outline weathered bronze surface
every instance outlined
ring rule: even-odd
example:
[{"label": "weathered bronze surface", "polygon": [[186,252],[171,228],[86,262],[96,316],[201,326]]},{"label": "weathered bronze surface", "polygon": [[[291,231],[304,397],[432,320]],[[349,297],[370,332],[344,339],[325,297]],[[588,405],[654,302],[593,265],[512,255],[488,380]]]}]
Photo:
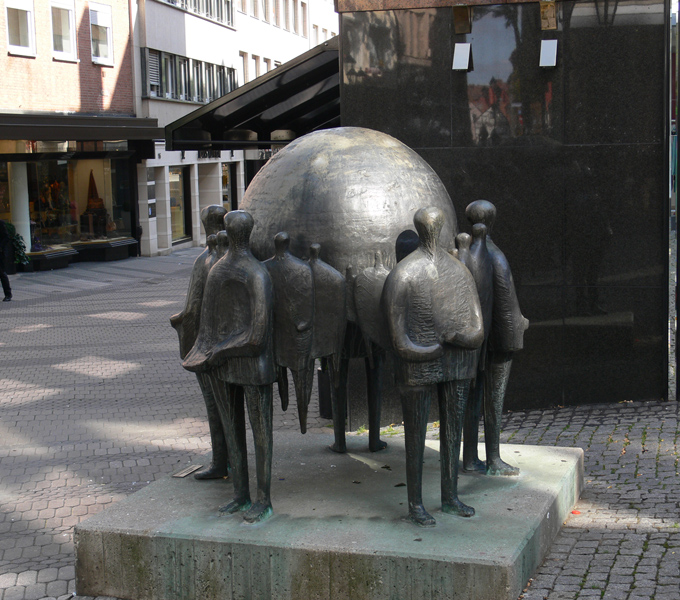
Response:
[{"label": "weathered bronze surface", "polygon": [[[311,244],[320,244],[318,258],[332,267],[347,280],[348,293],[345,308],[348,323],[360,324],[355,307],[354,278],[374,266],[376,252],[380,252],[386,270],[396,265],[395,240],[406,231],[413,231],[413,214],[421,207],[436,206],[441,210],[447,223],[439,242],[445,250],[454,250],[457,222],[452,203],[441,181],[429,165],[415,152],[389,135],[362,128],[338,128],[314,132],[294,141],[276,155],[258,172],[245,193],[241,206],[253,215],[255,225],[251,239],[253,254],[263,261],[274,254],[273,239],[278,232],[285,231],[290,235],[290,253],[299,258],[308,257]],[[380,375],[373,372],[381,361],[360,340],[371,339],[372,332],[362,332],[357,336],[354,324],[349,330],[346,341],[359,343],[345,343],[341,363],[355,356],[371,357],[368,367],[369,403],[369,447],[376,451],[386,446],[379,439],[377,430],[380,418]],[[333,392],[335,443],[331,449],[345,452],[344,439],[347,365],[336,363],[333,375],[335,385]],[[318,341],[328,335],[323,327],[314,333]],[[335,361],[341,354],[334,352]],[[337,331],[334,324],[328,330]]]},{"label": "weathered bronze surface", "polygon": [[[274,156],[258,173],[245,192],[241,207],[252,215],[255,223],[251,240],[253,254],[262,261],[274,255],[274,235],[283,230],[290,235],[290,252],[299,258],[308,258],[310,244],[320,243],[320,258],[345,275],[350,264],[357,275],[365,269],[374,266],[375,252],[381,252],[387,269],[395,265],[395,240],[405,230],[413,230],[413,215],[420,207],[437,206],[443,211],[448,225],[442,234],[441,245],[446,250],[454,248],[457,223],[452,203],[442,182],[430,166],[415,152],[391,136],[363,128],[337,128],[312,133],[296,140]],[[349,314],[350,320],[355,321],[355,315]]]},{"label": "weathered bronze surface", "polygon": [[[466,215],[473,227],[473,236],[477,230],[484,239],[489,258],[484,261],[490,263],[492,276],[492,295],[489,299],[488,272],[480,288],[480,298],[484,298],[483,302],[492,302],[491,324],[481,363],[483,368],[477,375],[474,400],[468,408],[465,430],[464,465],[465,470],[485,470],[487,474],[511,476],[519,475],[519,469],[504,462],[500,457],[500,426],[504,400],[514,352],[522,349],[524,332],[530,323],[521,313],[510,266],[504,254],[493,242],[490,237],[496,215],[495,205],[487,201],[479,200],[467,205]],[[477,433],[483,404],[486,458],[485,466],[477,456]],[[490,235],[482,235],[485,231]]]},{"label": "weathered bronze surface", "polygon": [[401,379],[407,465],[407,488],[410,519],[420,526],[434,526],[435,521],[422,504],[422,463],[428,414],[433,390],[436,386],[440,408],[441,433],[442,512],[468,517],[474,515],[474,509],[459,501],[457,491],[458,461],[464,412],[471,380],[476,373],[479,348],[484,340],[482,313],[473,277],[463,264],[440,247],[439,240],[445,220],[442,210],[433,207],[418,210],[413,218],[420,240],[420,246],[396,265],[387,277],[382,296],[382,305],[386,318],[393,351],[398,359],[397,372]]},{"label": "weathered bronze surface", "polygon": [[477,222],[473,227],[472,239],[467,233],[462,233],[457,236],[458,256],[470,271],[474,278],[482,309],[484,329],[484,343],[480,351],[478,370],[465,413],[465,432],[463,452],[463,469],[467,471],[474,470],[482,470],[486,467],[479,459],[477,454],[478,430],[482,410],[484,374],[488,337],[491,330],[493,303],[493,269],[492,260],[486,244],[487,230],[486,225]]},{"label": "weathered bronze surface", "polygon": [[[234,499],[219,510],[228,513],[245,511],[244,521],[252,523],[267,519],[272,513],[270,494],[273,437],[272,426],[273,411],[272,384],[278,378],[273,348],[273,322],[274,290],[266,267],[252,255],[249,241],[253,226],[253,218],[246,211],[231,211],[225,219],[229,250],[211,269],[206,282],[198,337],[194,346],[184,359],[183,367],[195,372],[214,371],[213,390],[221,416],[230,458],[234,488]],[[247,405],[255,443],[257,482],[257,500],[252,504],[249,489],[243,396]]]},{"label": "weathered bronze surface", "polygon": [[[195,261],[190,279],[184,310],[170,318],[171,324],[178,332],[180,347],[180,357],[184,359],[193,346],[198,335],[201,310],[205,285],[210,269],[227,248],[222,243],[220,248],[222,254],[218,255],[218,235],[223,226],[226,209],[217,205],[212,205],[201,210],[201,218],[207,237],[207,246]],[[212,463],[194,473],[196,479],[209,479],[227,477],[229,465],[227,447],[221,420],[212,389],[212,372],[195,373],[206,405],[212,451]],[[222,239],[226,239],[226,233],[222,232]]]},{"label": "weathered bronze surface", "polygon": [[[400,388],[405,430],[407,491],[410,520],[423,527],[436,525],[422,500],[422,465],[429,408],[436,389],[440,419],[442,512],[469,518],[476,512],[458,498],[458,458],[465,424],[464,468],[499,475],[518,475],[518,470],[499,459],[500,418],[513,352],[521,348],[528,321],[521,314],[507,259],[489,238],[496,210],[487,200],[470,203],[466,213],[472,225],[472,235],[458,232],[452,205],[436,175],[415,153],[387,135],[360,129],[337,129],[311,134],[292,143],[265,166],[252,183],[242,203],[262,219],[261,224],[246,210],[232,211],[223,218],[227,229],[214,234],[225,211],[215,206],[202,212],[209,244],[194,265],[185,310],[171,319],[179,335],[184,368],[197,373],[210,419],[222,427],[213,438],[216,461],[198,477],[209,477],[226,468],[225,439],[231,466],[235,495],[220,511],[230,514],[243,511],[246,523],[260,522],[272,514],[270,494],[272,453],[272,386],[278,380],[283,405],[287,407],[287,370],[292,372],[303,434],[311,391],[314,360],[320,357],[331,370],[335,441],[330,450],[345,452],[345,422],[348,358],[365,357],[369,414],[369,450],[378,451],[387,445],[379,439],[381,373],[389,352]],[[248,411],[255,441],[257,500],[252,504],[249,490],[244,403]],[[482,465],[477,454],[477,433],[483,408],[488,462]],[[468,406],[471,385],[475,393]]]},{"label": "weathered bronze surface", "polygon": [[[279,232],[275,237],[275,256],[264,262],[272,281],[274,292],[274,346],[277,365],[281,369],[288,369],[292,371],[298,409],[299,420],[302,433],[306,432],[307,409],[311,397],[313,378],[313,364],[312,349],[315,301],[313,274],[309,264],[293,256],[289,250],[290,238],[286,232]],[[285,374],[279,374],[279,380],[287,381]]]},{"label": "weathered bronze surface", "polygon": [[347,317],[347,285],[344,276],[331,266],[319,258],[320,250],[320,244],[312,244],[309,249],[309,263],[313,274],[314,290],[314,323],[312,335],[312,358],[324,358],[329,357],[332,369],[331,376],[336,379],[343,348]]}]

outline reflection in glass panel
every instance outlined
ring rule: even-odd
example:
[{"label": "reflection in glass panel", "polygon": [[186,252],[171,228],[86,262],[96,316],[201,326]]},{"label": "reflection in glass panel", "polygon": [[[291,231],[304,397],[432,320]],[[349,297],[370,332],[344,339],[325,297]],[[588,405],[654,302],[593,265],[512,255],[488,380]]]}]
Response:
[{"label": "reflection in glass panel", "polygon": [[488,7],[475,7],[472,33],[464,37],[473,45],[474,70],[467,74],[466,84],[472,140],[473,144],[482,146],[499,145],[512,138],[530,136],[533,141],[543,143],[556,135],[554,124],[556,72],[538,69],[542,33],[540,25],[540,6],[523,4]]},{"label": "reflection in glass panel", "polygon": [[[67,246],[74,242],[114,240],[131,236],[132,222],[131,191],[127,159],[91,159],[87,160],[52,160],[27,163],[27,180],[30,222],[30,251],[35,252]],[[0,197],[0,216],[4,206]],[[4,194],[0,180],[0,195]]]},{"label": "reflection in glass panel", "polygon": [[30,48],[29,25],[29,12],[23,10],[12,8],[7,8],[7,21],[9,44],[13,46],[18,46],[26,48]]},{"label": "reflection in glass panel", "polygon": [[53,51],[69,54],[73,54],[73,46],[71,37],[70,18],[70,11],[66,9],[56,7],[52,7]]},{"label": "reflection in glass panel", "polygon": [[48,248],[68,244],[78,239],[78,209],[69,184],[69,171],[67,161],[41,161],[36,163],[28,163],[27,168],[29,199],[29,207],[31,223],[31,236],[30,251],[39,252]]},{"label": "reflection in glass panel", "polygon": [[183,167],[170,167],[169,171],[170,201],[172,240],[173,242],[184,239],[190,235],[188,231],[187,224],[188,215],[187,208],[187,196],[185,187],[187,183]]},{"label": "reflection in glass panel", "polygon": [[91,25],[92,33],[91,31],[92,39],[92,53],[93,57],[105,59],[109,59],[109,52],[107,32],[108,32],[107,27],[93,24]]}]

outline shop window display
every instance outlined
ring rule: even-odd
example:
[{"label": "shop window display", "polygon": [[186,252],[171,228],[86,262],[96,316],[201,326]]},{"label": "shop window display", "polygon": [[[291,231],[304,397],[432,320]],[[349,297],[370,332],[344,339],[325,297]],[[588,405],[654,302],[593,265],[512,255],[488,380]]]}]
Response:
[{"label": "shop window display", "polygon": [[191,213],[189,205],[190,194],[189,185],[189,171],[188,167],[170,167],[169,172],[170,194],[170,202],[172,233],[172,239],[173,243],[183,241],[191,237]]},{"label": "shop window display", "polygon": [[69,244],[78,237],[78,210],[75,200],[69,193],[69,171],[67,161],[43,161],[27,164],[27,173],[29,197],[29,206],[31,229],[30,252],[40,252],[51,246]]},{"label": "shop window display", "polygon": [[[129,170],[125,159],[96,159],[92,160],[54,160],[29,162],[25,163],[30,222],[30,241],[26,240],[31,253],[35,253],[67,247],[76,242],[108,241],[130,237],[131,223]],[[11,206],[12,194],[7,175],[7,163],[0,163],[0,219],[12,222]]]}]

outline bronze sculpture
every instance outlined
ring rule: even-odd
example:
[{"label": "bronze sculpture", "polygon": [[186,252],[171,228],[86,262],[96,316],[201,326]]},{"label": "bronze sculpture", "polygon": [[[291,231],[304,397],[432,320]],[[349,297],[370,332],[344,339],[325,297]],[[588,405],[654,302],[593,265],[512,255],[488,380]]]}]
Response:
[{"label": "bronze sculpture", "polygon": [[485,225],[487,231],[486,244],[493,272],[493,306],[490,331],[488,337],[488,347],[486,352],[484,374],[477,377],[477,383],[480,393],[479,400],[483,399],[486,466],[479,461],[476,451],[477,446],[476,441],[480,417],[478,411],[476,415],[471,415],[466,423],[465,437],[475,441],[467,445],[467,456],[464,456],[464,469],[469,470],[483,470],[490,475],[515,476],[519,474],[519,469],[504,462],[500,456],[500,430],[503,405],[514,352],[522,349],[524,333],[530,323],[521,313],[513,279],[509,264],[504,254],[492,241],[490,235],[496,216],[495,205],[485,200],[477,200],[466,207],[466,215],[475,229]]},{"label": "bronze sculpture", "polygon": [[460,233],[457,237],[458,257],[470,271],[473,276],[480,301],[482,312],[484,328],[484,342],[480,350],[480,356],[477,373],[472,385],[471,394],[466,407],[465,413],[463,455],[463,469],[466,471],[483,469],[485,465],[479,461],[477,449],[478,441],[478,429],[484,390],[483,385],[486,363],[488,339],[491,329],[493,305],[493,269],[492,260],[486,244],[487,229],[483,223],[476,223],[473,227],[472,237],[466,233]]},{"label": "bronze sculpture", "polygon": [[312,351],[314,316],[314,287],[312,269],[308,264],[292,255],[289,250],[290,238],[286,232],[279,232],[275,237],[275,256],[264,262],[272,281],[274,293],[274,343],[276,362],[279,369],[278,377],[280,390],[287,385],[286,369],[290,369],[293,375],[301,432],[306,433],[307,409],[311,397],[314,371]]},{"label": "bronze sculpture", "polygon": [[[226,231],[229,238],[229,251],[212,267],[206,282],[199,334],[195,344],[184,360],[183,366],[191,371],[200,372],[214,369],[218,383],[214,390],[227,441],[234,485],[234,499],[219,510],[228,514],[245,511],[244,520],[249,523],[261,521],[272,515],[270,494],[272,450],[272,420],[273,416],[272,385],[277,376],[273,345],[273,312],[274,294],[271,279],[265,266],[252,255],[249,242],[254,220],[246,211],[231,211],[225,218]],[[257,486],[257,502],[251,503],[248,475],[245,418],[243,402],[244,395],[247,406],[255,443]]]},{"label": "bronze sculpture", "polygon": [[413,218],[420,240],[419,247],[397,264],[386,279],[382,297],[382,304],[386,317],[393,350],[398,361],[405,432],[409,518],[420,526],[435,526],[435,519],[426,511],[422,501],[422,466],[427,420],[433,389],[436,385],[440,407],[441,433],[442,511],[462,516],[474,516],[474,509],[459,501],[457,490],[458,460],[464,410],[470,383],[477,366],[478,350],[484,339],[481,310],[473,278],[463,264],[439,246],[439,237],[446,218],[439,208],[432,207],[418,210]]},{"label": "bronze sculpture", "polygon": [[[262,261],[274,255],[273,240],[278,231],[286,231],[290,236],[290,252],[299,258],[306,257],[311,244],[320,243],[320,258],[347,279],[346,325],[347,329],[343,351],[331,380],[336,438],[333,448],[341,452],[345,450],[344,438],[347,372],[350,357],[366,357],[369,361],[367,375],[372,405],[370,429],[376,430],[380,419],[380,357],[371,356],[363,341],[364,335],[358,329],[351,277],[347,277],[348,269],[357,275],[374,266],[375,253],[381,251],[385,267],[389,269],[395,265],[395,241],[402,232],[413,229],[413,214],[421,207],[438,206],[452,226],[441,233],[440,245],[447,250],[454,250],[457,224],[453,205],[443,184],[431,167],[415,152],[391,136],[364,128],[343,127],[314,132],[295,140],[271,158],[251,182],[241,202],[241,207],[251,213],[255,221],[252,237],[253,254]],[[379,441],[379,431],[371,433],[371,450],[378,450],[385,445]]]},{"label": "bronze sculpture", "polygon": [[[216,204],[205,208],[201,212],[201,218],[207,237],[207,246],[195,261],[189,283],[188,291],[183,311],[170,318],[171,324],[178,332],[180,347],[180,356],[182,361],[192,348],[198,335],[200,318],[205,285],[210,269],[219,258],[217,244],[217,236],[223,226],[226,209]],[[212,452],[212,460],[210,464],[194,473],[196,479],[208,479],[228,477],[228,453],[221,420],[212,389],[212,373],[208,372],[200,373],[196,372],[196,376],[206,405]]]},{"label": "bronze sculpture", "polygon": [[[197,373],[207,402],[212,396],[231,460],[234,498],[219,510],[228,514],[245,511],[244,520],[253,524],[272,515],[270,492],[272,452],[272,385],[277,380],[284,410],[288,404],[287,369],[293,372],[301,429],[304,434],[315,358],[320,359],[331,369],[334,439],[331,451],[346,452],[345,417],[349,358],[364,357],[367,373],[370,451],[378,451],[386,446],[379,436],[382,371],[387,352],[393,354],[404,416],[409,518],[419,526],[433,526],[435,521],[422,504],[422,463],[428,414],[433,392],[437,391],[440,419],[442,512],[469,518],[475,511],[458,498],[458,457],[465,426],[464,469],[478,469],[477,432],[482,406],[484,410],[488,474],[514,475],[519,471],[502,461],[499,454],[500,419],[513,351],[520,349],[528,322],[521,314],[507,259],[489,237],[495,214],[493,205],[483,200],[471,204],[466,212],[473,225],[471,234],[456,235],[457,226],[451,202],[435,174],[417,155],[391,137],[353,127],[310,134],[292,143],[268,162],[253,181],[243,202],[258,218],[243,210],[228,213],[224,219],[227,231],[209,236],[209,246],[196,263],[184,313],[172,318],[180,336],[184,368]],[[254,433],[257,474],[257,500],[251,503],[248,479],[244,400]],[[375,155],[380,156],[375,171],[365,169]],[[472,380],[475,392],[465,417]],[[408,173],[395,171],[396,165],[413,167]]]}]

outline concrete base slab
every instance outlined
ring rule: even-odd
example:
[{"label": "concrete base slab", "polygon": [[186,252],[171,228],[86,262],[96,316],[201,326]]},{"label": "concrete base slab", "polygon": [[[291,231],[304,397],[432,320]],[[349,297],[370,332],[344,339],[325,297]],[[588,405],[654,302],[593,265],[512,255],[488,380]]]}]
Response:
[{"label": "concrete base slab", "polygon": [[[244,524],[240,515],[222,516],[217,509],[231,499],[231,485],[226,481],[196,481],[191,475],[183,479],[168,477],[150,485],[76,527],[76,588],[79,595],[110,596],[134,600],[155,600],[251,598],[256,599],[397,599],[515,600],[547,552],[560,527],[579,496],[583,477],[583,453],[581,449],[503,445],[502,457],[521,468],[519,478],[494,478],[479,474],[460,474],[459,497],[476,509],[476,516],[466,519],[441,513],[438,442],[427,441],[424,469],[424,504],[437,520],[436,528],[421,529],[405,519],[407,511],[403,439],[388,439],[389,447],[380,453],[369,453],[366,438],[348,437],[348,455],[338,455],[327,449],[333,436],[277,433],[275,437],[272,494],[275,515],[257,526]],[[249,457],[250,468],[254,472],[254,456]]]}]

